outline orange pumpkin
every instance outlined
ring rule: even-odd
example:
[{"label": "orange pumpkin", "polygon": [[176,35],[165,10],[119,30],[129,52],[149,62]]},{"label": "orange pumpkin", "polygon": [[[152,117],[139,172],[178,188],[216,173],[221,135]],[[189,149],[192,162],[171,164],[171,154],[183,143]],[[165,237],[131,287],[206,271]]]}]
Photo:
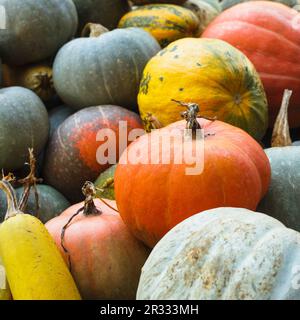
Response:
[{"label": "orange pumpkin", "polygon": [[240,129],[219,121],[210,121],[202,118],[196,120],[205,133],[203,149],[204,155],[202,159],[198,157],[200,168],[203,164],[203,171],[199,174],[187,174],[186,169],[193,167],[198,163],[194,158],[184,158],[181,165],[177,160],[184,149],[197,156],[197,138],[190,143],[177,139],[168,146],[171,150],[169,164],[161,160],[155,164],[148,159],[164,159],[166,148],[162,141],[166,141],[172,130],[176,129],[177,133],[183,137],[186,125],[185,121],[180,121],[140,137],[128,147],[121,157],[115,173],[115,194],[118,207],[121,217],[136,237],[140,239],[151,248],[173,227],[190,216],[205,210],[220,207],[240,207],[255,210],[259,202],[265,194],[268,188],[270,179],[270,164],[261,146],[249,135],[244,131]]},{"label": "orange pumpkin", "polygon": [[[95,206],[99,213],[92,213],[87,215],[82,213],[75,217],[65,231],[64,240],[64,247],[68,250],[68,255],[63,249],[61,241],[61,236],[62,230],[69,220],[84,204],[79,203],[69,208],[59,216],[48,222],[46,226],[66,260],[71,262],[71,272],[80,291],[84,299],[134,299],[142,266],[146,260],[148,255],[148,250],[137,240],[130,233],[120,217],[114,210],[104,204],[97,198],[94,202]],[[111,206],[116,208],[115,201],[105,200]]]}]

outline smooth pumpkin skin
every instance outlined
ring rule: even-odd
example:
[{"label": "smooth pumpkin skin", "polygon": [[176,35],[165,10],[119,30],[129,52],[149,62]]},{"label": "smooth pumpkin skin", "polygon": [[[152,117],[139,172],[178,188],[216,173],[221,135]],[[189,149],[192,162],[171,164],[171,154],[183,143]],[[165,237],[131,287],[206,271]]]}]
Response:
[{"label": "smooth pumpkin skin", "polygon": [[[147,160],[154,156],[162,160],[162,142],[159,143],[160,148],[155,148],[151,156],[148,140],[157,141],[158,137],[162,137],[161,142],[174,129],[179,129],[184,136],[185,121],[180,121],[162,129],[156,130],[149,135],[142,136],[132,143],[121,156],[114,178],[116,200],[121,217],[134,235],[150,247],[154,246],[169,230],[185,219],[196,213],[213,208],[225,206],[242,207],[255,210],[259,202],[266,193],[269,185],[270,177],[270,164],[263,150],[258,143],[245,132],[240,129],[219,121],[212,122],[203,119],[198,120],[206,136],[204,143],[204,157],[201,163],[204,169],[202,173],[194,175],[186,175],[186,168],[195,166],[195,160],[190,159],[192,164],[177,164],[174,159],[182,153],[182,149],[193,150],[194,155],[196,146],[195,139],[191,146],[179,142],[170,146],[171,152],[170,164],[150,164]],[[130,159],[126,165],[127,155],[132,155],[135,161],[139,160],[137,164]],[[136,160],[133,155],[138,155]]]},{"label": "smooth pumpkin skin", "polygon": [[151,33],[153,37],[157,39],[161,46],[164,47],[176,40],[187,37],[197,37],[199,34],[199,19],[192,11],[179,6],[167,4],[152,4],[139,7],[123,16],[119,23],[118,27],[121,28],[135,27],[142,28]]},{"label": "smooth pumpkin skin", "polygon": [[[225,10],[240,3],[244,2],[248,2],[249,0],[220,0],[220,4],[223,10]],[[299,0],[270,0],[273,2],[278,2],[286,5],[290,7],[293,7],[297,5],[298,4],[300,4]],[[259,1],[257,0],[250,0],[252,1]]]},{"label": "smooth pumpkin skin", "polygon": [[49,112],[50,129],[50,133],[49,136],[51,137],[53,134],[64,121],[75,112],[73,108],[70,107],[65,105],[61,105],[56,107],[50,111]]},{"label": "smooth pumpkin skin", "polygon": [[258,75],[253,66],[246,56],[227,43],[219,40],[186,38],[174,42],[151,59],[144,70],[138,97],[139,110],[143,119],[150,112],[164,126],[181,119],[180,113],[184,108],[170,100],[175,99],[180,101],[198,103],[200,107],[201,116],[213,117],[241,128],[257,139],[263,138],[267,127],[267,105],[265,93]]},{"label": "smooth pumpkin skin", "polygon": [[79,19],[79,30],[80,32],[87,23],[99,23],[111,30],[117,27],[118,22],[123,15],[130,10],[127,1],[121,0],[73,0],[77,10]]},{"label": "smooth pumpkin skin", "polygon": [[[70,254],[72,267],[72,273],[80,291],[84,299],[134,299],[142,266],[145,262],[148,256],[149,252],[140,242],[133,237],[118,214],[96,198],[95,203],[97,208],[103,213],[99,215],[84,216],[83,213],[76,217],[67,229],[65,235],[65,246],[68,250]],[[67,257],[61,246],[61,230],[73,214],[84,205],[80,203],[73,206],[68,209],[58,217],[48,222],[46,226],[54,239],[62,254],[67,262]],[[117,207],[114,201],[104,200],[115,208]]]},{"label": "smooth pumpkin skin", "polygon": [[74,281],[62,257],[53,240],[44,225],[36,218],[27,214],[19,214],[10,218],[1,224],[0,229],[0,252],[6,272],[12,295],[14,300],[80,300],[81,298]]},{"label": "smooth pumpkin skin", "polygon": [[112,166],[100,174],[100,175],[94,183],[95,187],[100,189],[102,190],[97,190],[97,197],[99,198],[103,198],[113,200],[115,200],[114,183],[114,176],[117,165],[117,164]]},{"label": "smooth pumpkin skin", "polygon": [[37,95],[30,90],[20,87],[12,87],[8,88],[0,89],[0,168],[3,168],[7,170],[13,170],[21,168],[27,160],[28,154],[28,148],[32,147],[37,155],[40,153],[44,147],[47,141],[49,132],[49,121],[47,111],[43,103]]},{"label": "smooth pumpkin skin", "polygon": [[62,45],[73,37],[77,28],[78,19],[76,9],[74,3],[70,0],[0,0],[0,5],[6,9],[6,14],[7,28],[0,30],[0,55],[5,63],[15,65],[22,65],[43,60],[53,55]]},{"label": "smooth pumpkin skin", "polygon": [[150,58],[160,50],[160,46],[154,38],[144,30],[136,28],[130,28],[126,29],[119,29],[105,33],[96,38],[81,38],[73,40],[64,46],[58,53],[54,61],[53,72],[54,85],[58,94],[66,104],[78,109],[97,105],[108,104],[121,105],[129,109],[135,109],[137,104],[136,98],[143,69]]},{"label": "smooth pumpkin skin", "polygon": [[277,220],[263,214],[240,208],[219,208],[199,213],[191,217],[175,227],[159,242],[152,252],[143,268],[137,295],[138,300],[230,300],[300,300],[300,289],[294,287],[298,285],[299,274],[293,269],[299,265],[300,249],[300,233],[287,228]]},{"label": "smooth pumpkin skin", "polygon": [[299,188],[300,182],[300,146],[291,146],[289,147],[279,147],[266,149],[265,151],[270,161],[272,174],[271,182],[269,190],[267,194],[259,205],[258,210],[271,216],[277,219],[290,228],[300,231],[300,214],[299,210],[300,206],[300,192]]},{"label": "smooth pumpkin skin", "polygon": [[280,107],[284,89],[288,88],[293,91],[289,109],[289,121],[290,127],[295,127],[300,126],[300,111],[299,107],[300,95],[300,65],[298,57],[300,54],[300,23],[293,23],[299,14],[298,12],[282,4],[269,1],[244,2],[225,11],[212,22],[205,31],[202,36],[206,38],[217,38],[228,42],[243,52],[252,62],[259,73],[266,91],[269,107],[269,113],[270,125],[273,125]]},{"label": "smooth pumpkin skin", "polygon": [[128,131],[135,128],[142,128],[142,124],[138,115],[130,111],[118,106],[99,106],[87,108],[77,112],[65,120],[54,133],[50,139],[45,156],[43,175],[46,183],[52,186],[66,196],[67,199],[74,203],[84,200],[83,199],[81,188],[85,181],[92,181],[96,180],[100,173],[107,169],[112,164],[99,164],[97,160],[97,152],[103,142],[97,140],[97,135],[100,129],[112,129],[116,134],[117,144],[116,161],[118,160],[119,154],[119,121],[127,121]]}]

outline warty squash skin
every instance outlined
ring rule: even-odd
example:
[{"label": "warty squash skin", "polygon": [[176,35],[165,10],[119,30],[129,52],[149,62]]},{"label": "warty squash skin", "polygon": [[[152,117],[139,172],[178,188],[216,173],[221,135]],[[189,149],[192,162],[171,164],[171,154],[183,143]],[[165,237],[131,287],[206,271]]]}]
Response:
[{"label": "warty squash skin", "polygon": [[268,122],[268,114],[266,96],[260,79],[254,67],[243,53],[221,40],[185,38],[174,42],[151,59],[145,67],[138,97],[139,109],[143,119],[150,113],[164,126],[180,119],[179,107],[171,99],[175,99],[185,102],[195,102],[200,106],[201,114],[206,117],[215,117],[220,120],[241,128],[258,140],[263,137],[266,131]]},{"label": "warty squash skin", "polygon": [[300,234],[294,230],[288,229],[278,221],[266,215],[240,208],[218,208],[200,213],[184,221],[169,232],[158,244],[152,252],[143,268],[136,299],[143,300],[166,300],[170,299],[203,300],[300,300],[299,277],[294,268],[299,265],[300,251]]},{"label": "warty squash skin", "polygon": [[212,22],[205,31],[202,36],[206,38],[215,38],[223,40],[229,43],[243,52],[254,65],[256,69],[259,73],[265,89],[267,96],[269,108],[269,125],[273,126],[275,120],[280,106],[282,95],[285,89],[293,90],[294,93],[290,104],[289,115],[289,121],[290,127],[300,127],[300,64],[298,58],[300,54],[300,32],[299,13],[283,4],[270,1],[254,1],[242,3],[225,11]]},{"label": "warty squash skin", "polygon": [[103,141],[97,141],[97,134],[102,129],[112,129],[116,134],[117,143],[116,156],[116,162],[119,157],[119,121],[127,121],[128,131],[137,128],[142,129],[142,124],[138,115],[124,108],[116,106],[99,106],[84,109],[77,112],[65,120],[54,133],[50,139],[46,152],[43,174],[46,183],[52,186],[63,194],[73,203],[82,201],[82,195],[81,188],[85,181],[92,181],[96,180],[100,173],[107,169],[112,164],[106,163],[101,165],[97,160],[97,152]]},{"label": "warty squash skin", "polygon": [[[142,267],[148,257],[149,251],[144,245],[133,237],[123,222],[118,213],[97,199],[94,202],[98,210],[100,210],[99,214],[84,215],[83,212],[73,220],[66,230],[64,240],[64,245],[70,256],[72,274],[84,299],[134,299]],[[66,261],[68,261],[68,256],[63,249],[61,245],[61,235],[62,229],[74,213],[83,206],[82,202],[69,208],[58,217],[48,222],[46,226],[56,243]],[[117,208],[114,201],[104,200],[113,208]]]},{"label": "warty squash skin", "polygon": [[5,7],[6,13],[7,28],[0,30],[0,55],[5,63],[15,65],[22,65],[43,60],[53,55],[62,45],[73,37],[77,28],[78,19],[76,9],[74,3],[70,0],[0,0],[0,5]]},{"label": "warty squash skin", "polygon": [[99,23],[111,30],[112,29],[116,28],[118,23],[120,19],[130,8],[126,0],[73,0],[76,7],[78,13],[79,23],[79,30],[80,32],[87,23]]},{"label": "warty squash skin", "polygon": [[167,4],[152,4],[139,7],[123,16],[119,23],[119,28],[137,27],[142,28],[152,34],[153,37],[157,39],[161,46],[164,47],[176,40],[187,37],[197,37],[199,34],[199,18],[190,10],[179,6]]},{"label": "warty squash skin", "polygon": [[144,68],[149,59],[159,51],[160,47],[156,40],[146,31],[136,28],[120,29],[109,32],[103,34],[98,37],[75,39],[64,46],[58,53],[55,59],[53,70],[54,85],[58,94],[66,104],[71,106],[77,109],[104,104],[108,104],[121,105],[129,109],[135,109],[137,105],[136,98],[141,77]]},{"label": "warty squash skin", "polygon": [[[170,145],[170,160],[167,164],[162,162],[165,149],[162,141],[166,141],[166,137],[170,137],[174,128],[180,131],[176,134],[184,136],[185,121],[180,121],[161,129],[152,132],[139,138],[131,144],[121,156],[114,177],[115,195],[120,215],[133,234],[151,248],[171,229],[180,222],[194,214],[206,210],[222,206],[243,207],[255,210],[259,202],[267,192],[270,180],[270,164],[263,150],[258,143],[245,132],[240,129],[219,121],[212,122],[198,117],[197,120],[203,129],[205,136],[204,140],[203,159],[198,158],[204,170],[189,176],[186,171],[187,167],[196,167],[196,160],[191,158],[187,165],[186,159],[179,163],[175,160],[182,154],[182,150],[193,150],[194,155],[197,145],[195,140],[189,145],[182,141]],[[146,159],[161,159],[156,164]],[[149,140],[155,147],[149,146]]]},{"label": "warty squash skin", "polygon": [[[20,212],[17,208],[15,195],[9,194],[8,199],[9,205],[7,218],[0,226],[0,253],[5,269],[11,292],[14,300],[77,300],[81,299],[78,290],[65,262],[45,226],[36,218],[30,215]],[[8,189],[7,184],[2,182],[1,188]]]},{"label": "warty squash skin", "polygon": [[47,111],[43,103],[37,95],[30,90],[20,87],[10,87],[8,88],[0,89],[0,161],[0,169],[14,170],[22,167],[27,160],[28,152],[28,148],[32,147],[37,155],[40,153],[44,147],[47,141],[49,132],[49,121]]}]

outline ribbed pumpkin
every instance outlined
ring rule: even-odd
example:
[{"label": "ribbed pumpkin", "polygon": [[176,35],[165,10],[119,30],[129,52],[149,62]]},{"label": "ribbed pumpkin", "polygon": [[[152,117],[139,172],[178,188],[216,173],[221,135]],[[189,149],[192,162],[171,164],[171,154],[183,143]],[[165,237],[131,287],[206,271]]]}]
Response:
[{"label": "ribbed pumpkin", "polygon": [[33,91],[44,101],[48,101],[55,96],[55,92],[53,84],[52,75],[52,70],[51,66],[47,63],[40,63],[38,64],[20,67],[11,67],[7,65],[3,65],[3,86],[6,87],[15,86],[19,86],[27,88]]},{"label": "ribbed pumpkin", "polygon": [[274,129],[272,143],[272,147],[265,150],[271,164],[272,175],[269,191],[260,204],[258,210],[267,214],[279,220],[287,226],[300,232],[300,216],[299,212],[300,204],[300,146],[292,146],[287,118],[288,105],[291,95],[291,91],[286,91],[283,101]]},{"label": "ribbed pumpkin", "polygon": [[[74,114],[64,121],[54,133],[50,139],[48,147],[45,155],[44,174],[45,182],[64,194],[67,198],[73,202],[77,202],[82,200],[81,187],[86,180],[93,181],[98,177],[100,173],[109,167],[110,163],[99,164],[97,160],[105,162],[107,159],[97,159],[97,151],[104,141],[97,141],[97,135],[101,129],[112,130],[116,135],[116,157],[115,161],[118,161],[119,147],[119,121],[126,121],[129,133],[131,129],[138,128],[142,128],[142,124],[138,115],[121,107],[115,106],[99,106],[84,109]],[[121,137],[127,139],[127,137],[123,136]]]},{"label": "ribbed pumpkin", "polygon": [[299,13],[296,11],[282,4],[269,1],[255,1],[240,4],[229,9],[224,12],[212,22],[204,32],[203,37],[208,38],[217,38],[228,42],[245,53],[255,66],[261,77],[268,98],[270,125],[273,125],[277,115],[284,89],[288,88],[294,91],[289,110],[289,122],[291,127],[300,126],[300,63],[298,57],[300,54],[300,34]]},{"label": "ribbed pumpkin", "polygon": [[0,89],[0,171],[2,167],[3,169],[12,170],[21,168],[27,159],[28,153],[28,148],[31,147],[34,149],[36,154],[40,153],[44,147],[47,141],[49,132],[49,123],[47,111],[43,103],[37,95],[30,90],[20,87],[12,87],[8,88]]},{"label": "ribbed pumpkin", "polygon": [[[225,10],[233,6],[243,2],[248,2],[249,0],[219,0],[221,6],[223,10]],[[277,2],[282,3],[288,6],[293,7],[297,5],[298,4],[300,4],[299,0],[270,0],[273,2]],[[258,1],[256,0],[250,0],[252,1]]]},{"label": "ribbed pumpkin", "polygon": [[[116,200],[121,217],[136,237],[140,239],[151,248],[174,226],[188,217],[201,211],[222,206],[243,207],[254,210],[268,189],[270,177],[270,167],[268,159],[259,144],[244,131],[220,121],[211,121],[200,118],[194,121],[204,130],[204,141],[195,138],[189,142],[184,141],[186,124],[184,120],[142,136],[132,143],[121,156],[114,178]],[[194,156],[182,157],[183,149],[185,154]],[[201,141],[204,142],[201,150]],[[169,152],[167,158],[165,152]],[[172,141],[170,137],[175,137]]]},{"label": "ribbed pumpkin", "polygon": [[133,237],[118,214],[111,207],[115,209],[116,205],[114,201],[105,200],[109,207],[96,198],[91,211],[82,212],[70,223],[65,232],[63,245],[68,252],[66,253],[62,246],[61,237],[62,231],[70,219],[78,210],[84,206],[84,203],[77,204],[69,208],[58,217],[48,222],[46,226],[52,236],[65,259],[68,263],[70,257],[71,271],[83,298],[88,299],[134,299],[142,267],[148,256],[149,252],[140,242]]},{"label": "ribbed pumpkin", "polygon": [[57,92],[66,104],[78,109],[103,104],[117,104],[134,110],[137,104],[136,98],[141,77],[144,68],[149,59],[159,51],[160,47],[156,40],[149,34],[143,30],[136,28],[129,29],[120,29],[105,33],[97,37],[75,39],[64,46],[56,56],[53,68],[53,72],[54,84]]},{"label": "ribbed pumpkin", "polygon": [[126,14],[119,22],[119,28],[138,27],[150,32],[157,40],[160,44],[163,47],[176,40],[187,37],[195,37],[199,35],[199,19],[192,11],[179,6],[166,4],[154,4],[142,6]]},{"label": "ribbed pumpkin", "polygon": [[143,268],[136,299],[145,300],[267,300],[300,300],[299,278],[300,234],[294,230],[288,229],[278,221],[266,215],[240,208],[219,208],[200,213],[184,221],[169,232],[154,249]]},{"label": "ribbed pumpkin", "polygon": [[222,10],[220,4],[218,0],[189,0],[184,3],[184,7],[185,7],[193,11],[197,16],[199,20],[199,32],[201,35],[207,26],[214,18],[220,14]]},{"label": "ribbed pumpkin", "polygon": [[179,107],[170,100],[174,99],[186,102],[192,101],[199,104],[203,116],[214,117],[243,129],[257,139],[263,138],[267,127],[267,104],[264,90],[256,70],[244,54],[230,45],[220,40],[204,39],[192,39],[188,38],[175,41],[150,60],[144,70],[138,97],[139,108],[143,119],[150,113],[164,126],[180,119]]},{"label": "ribbed pumpkin", "polygon": [[28,63],[35,62],[45,59],[51,56],[66,42],[73,37],[77,28],[78,19],[76,9],[72,0],[8,0],[0,0],[0,6],[5,7],[6,19],[6,28],[0,31],[0,55],[5,63],[17,65],[23,65]]},{"label": "ribbed pumpkin", "polygon": [[99,23],[110,29],[117,27],[118,22],[123,15],[130,10],[127,1],[121,0],[72,0],[75,4],[78,13],[79,21],[79,31],[88,23]]}]

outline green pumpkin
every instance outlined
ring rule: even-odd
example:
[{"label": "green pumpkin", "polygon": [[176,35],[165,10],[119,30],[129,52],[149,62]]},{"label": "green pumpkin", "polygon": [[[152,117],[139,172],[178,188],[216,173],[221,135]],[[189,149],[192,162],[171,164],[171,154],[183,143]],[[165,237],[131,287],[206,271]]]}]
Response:
[{"label": "green pumpkin", "polygon": [[[250,1],[248,0],[219,0],[220,4],[223,10],[225,10],[235,5],[240,3]],[[282,3],[288,6],[293,7],[300,4],[299,0],[276,0],[272,2],[277,2]],[[256,0],[251,0],[254,1],[258,1]]]},{"label": "green pumpkin", "polygon": [[113,31],[105,33],[97,37],[83,38],[75,39],[64,46],[58,53],[55,59],[53,70],[53,74],[54,84],[58,94],[66,104],[78,109],[93,106],[111,104],[123,106],[129,109],[134,109],[137,104],[137,96],[139,85],[144,67],[150,58],[154,56],[160,49],[160,47],[157,42],[150,34],[143,30],[136,28],[130,28],[128,29],[117,29]]},{"label": "green pumpkin", "polygon": [[115,200],[114,183],[114,176],[117,165],[113,165],[102,173],[100,175],[94,184],[97,189],[97,197],[111,200]]},{"label": "green pumpkin", "polygon": [[77,29],[78,19],[76,9],[73,0],[0,0],[0,6],[5,7],[6,17],[6,29],[0,29],[0,55],[7,64],[21,65],[42,60],[52,56],[66,42],[73,37]]},{"label": "green pumpkin", "polygon": [[116,28],[119,20],[124,14],[130,10],[130,8],[127,1],[117,0],[73,0],[77,10],[79,19],[79,31],[88,23],[99,23],[109,29],[113,29]]},{"label": "green pumpkin", "polygon": [[34,93],[31,90],[20,87],[8,87],[0,90],[0,169],[13,170],[21,168],[26,161],[28,156],[28,148],[32,147],[37,155],[41,152],[47,142],[49,131],[49,123],[47,111],[41,99]]},{"label": "green pumpkin", "polygon": [[[71,205],[63,195],[53,188],[47,185],[37,185],[37,190],[39,197],[39,209],[37,212],[35,197],[34,189],[32,187],[30,193],[28,200],[26,210],[25,208],[26,213],[33,215],[37,217],[44,223],[59,215],[66,209]],[[3,221],[5,216],[7,203],[6,202],[6,198],[3,192],[0,192],[0,222]],[[23,192],[23,187],[21,187],[16,189],[16,193],[19,200]]]}]

